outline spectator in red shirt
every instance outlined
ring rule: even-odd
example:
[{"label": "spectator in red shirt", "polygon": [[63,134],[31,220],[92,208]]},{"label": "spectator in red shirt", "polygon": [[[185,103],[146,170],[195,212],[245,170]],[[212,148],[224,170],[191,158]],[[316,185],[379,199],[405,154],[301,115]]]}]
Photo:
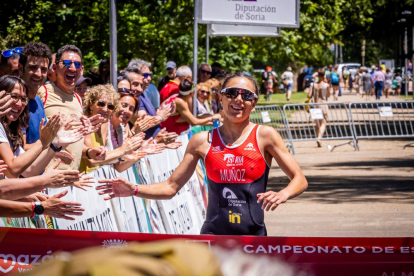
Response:
[{"label": "spectator in red shirt", "polygon": [[179,94],[179,86],[181,82],[185,79],[190,80],[191,82],[192,77],[192,73],[191,69],[187,66],[182,66],[177,69],[176,73],[176,77],[172,80],[171,80],[164,86],[160,92],[160,103],[164,102],[167,98],[175,94]]}]

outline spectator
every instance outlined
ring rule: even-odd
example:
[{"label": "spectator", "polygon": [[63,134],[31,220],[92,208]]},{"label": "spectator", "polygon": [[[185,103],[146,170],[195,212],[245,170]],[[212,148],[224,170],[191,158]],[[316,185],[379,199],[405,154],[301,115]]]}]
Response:
[{"label": "spectator", "polygon": [[[318,81],[313,84],[313,97],[315,103],[326,103],[328,98],[328,94],[329,86],[327,82],[325,82],[325,73],[323,69],[319,69],[318,72]],[[323,136],[325,132],[326,128],[326,123],[328,116],[328,105],[319,105],[323,113],[323,119],[317,119],[313,121],[315,121],[315,125],[317,137],[317,146],[322,148],[322,144],[320,140]],[[308,98],[312,97],[312,93],[308,93]]]},{"label": "spectator", "polygon": [[192,79],[192,73],[191,69],[187,66],[182,66],[177,69],[176,73],[176,77],[167,84],[164,87],[160,92],[160,102],[164,102],[167,98],[171,96],[179,93],[179,83],[185,79],[190,80]]},{"label": "spectator", "polygon": [[388,68],[386,69],[385,80],[384,87],[386,98],[388,98],[390,94],[390,92],[392,88],[392,79],[393,77],[390,69]]},{"label": "spectator", "polygon": [[366,98],[367,101],[370,97],[372,89],[372,79],[371,75],[368,71],[368,69],[366,69],[365,68],[364,73],[362,76],[362,80],[363,90],[365,94]]},{"label": "spectator", "polygon": [[2,71],[3,75],[10,75],[19,77],[21,76],[21,72],[22,70],[20,65],[19,64],[20,53],[21,53],[23,48],[21,47],[16,47],[16,48],[3,51],[1,55],[0,71]]},{"label": "spectator", "polygon": [[212,96],[211,105],[213,113],[219,113],[219,112],[222,108],[219,97],[219,91],[221,91],[221,85],[219,81],[217,79],[213,78],[206,82],[210,85],[210,89]]},{"label": "spectator", "polygon": [[88,91],[89,87],[92,83],[92,82],[91,78],[87,77],[81,76],[76,83],[75,90],[76,94],[82,99],[82,104],[85,98],[85,93]]},{"label": "spectator", "polygon": [[[74,92],[76,83],[83,74],[82,55],[81,51],[75,46],[71,45],[65,45],[59,49],[56,55],[56,62],[53,66],[53,70],[56,72],[57,78],[56,82],[44,86],[39,89],[38,94],[44,104],[45,113],[48,118],[55,114],[59,114],[64,124],[68,123],[72,121],[81,124],[87,128],[84,134],[88,134],[98,130],[104,119],[98,115],[88,118],[83,115],[83,111],[82,102],[79,96]],[[78,169],[82,156],[87,149],[84,145],[84,138],[77,142],[68,146],[68,152],[73,156],[73,160],[68,164],[60,164],[59,169]],[[101,159],[105,157],[101,151],[89,150],[89,156],[93,159]]]},{"label": "spectator", "polygon": [[23,69],[22,78],[28,86],[28,90],[27,95],[29,99],[28,105],[30,116],[29,124],[25,132],[25,144],[24,149],[28,150],[32,144],[36,142],[40,138],[39,125],[42,120],[46,123],[47,121],[44,108],[43,103],[39,96],[37,96],[37,92],[41,86],[45,83],[52,58],[51,52],[48,46],[42,43],[31,42],[26,44],[21,53],[20,59],[20,63]]},{"label": "spectator", "polygon": [[198,69],[198,83],[202,83],[207,81],[207,80],[211,78],[212,74],[212,69],[210,65],[206,63],[201,63]]},{"label": "spectator", "polygon": [[[0,159],[5,161],[7,167],[6,176],[9,178],[22,176],[26,177],[39,175],[45,169],[47,165],[54,156],[58,148],[63,149],[69,144],[60,142],[62,135],[55,140],[60,127],[60,119],[58,115],[54,115],[43,127],[43,119],[39,127],[40,138],[26,152],[23,148],[24,142],[22,133],[22,129],[26,129],[29,121],[28,98],[26,93],[28,89],[24,81],[16,77],[7,75],[0,78],[0,91],[4,90],[8,93],[14,101],[11,106],[13,108],[0,119]],[[73,132],[74,135],[69,143],[78,141],[82,136],[80,129]]]},{"label": "spectator", "polygon": [[395,79],[397,82],[396,88],[396,92],[397,96],[400,96],[402,84],[402,79],[401,74],[402,73],[398,72],[395,78]]},{"label": "spectator", "polygon": [[149,99],[152,104],[156,109],[159,108],[160,102],[160,97],[159,92],[155,86],[155,85],[151,84],[152,76],[152,74],[150,70],[151,66],[151,63],[145,61],[140,59],[136,59],[138,60],[132,60],[129,64],[129,66],[136,66],[140,70],[141,74],[144,78],[143,79],[143,83],[142,87],[144,91],[144,96],[148,99]]},{"label": "spectator", "polygon": [[168,132],[174,132],[179,135],[189,130],[190,125],[197,125],[212,126],[215,119],[219,119],[222,117],[218,114],[204,118],[195,118],[189,108],[187,102],[188,98],[192,97],[195,91],[192,82],[188,80],[184,80],[180,83],[179,90],[179,94],[175,94],[168,98],[162,105],[167,104],[174,102],[176,107],[175,112],[164,122],[160,124],[163,128],[165,127]]},{"label": "spectator", "polygon": [[341,77],[339,73],[338,72],[338,66],[336,65],[332,70],[329,78],[330,82],[331,86],[332,84],[333,96],[334,100],[337,101],[338,99],[337,95],[339,95],[339,88],[341,80]]},{"label": "spectator", "polygon": [[382,95],[382,91],[384,86],[385,78],[385,74],[382,69],[382,67],[379,67],[379,68],[374,74],[373,80],[375,88],[375,95],[377,100],[381,100],[380,99]]},{"label": "spectator", "polygon": [[292,69],[289,65],[289,67],[287,67],[287,71],[284,72],[281,76],[282,80],[284,80],[284,84],[285,88],[286,96],[287,101],[289,101],[291,96],[293,84],[293,76]]},{"label": "spectator", "polygon": [[55,64],[56,60],[56,54],[55,52],[52,56],[52,59],[50,63],[49,62],[48,76],[47,74],[48,80],[46,83],[47,84],[52,83],[56,81],[56,73],[53,69],[53,64]]},{"label": "spectator", "polygon": [[201,83],[197,85],[197,115],[198,117],[202,116],[203,117],[207,115],[210,116],[212,112],[211,111],[211,88],[208,82],[204,82],[206,83]]},{"label": "spectator", "polygon": [[220,63],[216,62],[215,62],[211,65],[212,71],[212,73],[211,78],[215,78],[220,72],[221,74],[222,68],[222,67]]},{"label": "spectator", "polygon": [[168,61],[166,65],[166,67],[167,75],[159,79],[158,84],[158,91],[161,91],[165,85],[176,78],[176,70],[177,72],[176,63],[173,61]]},{"label": "spectator", "polygon": [[90,77],[92,81],[92,85],[105,84],[106,84],[110,82],[110,64],[108,60],[101,60],[99,64],[99,68],[98,75],[91,74]]},{"label": "spectator", "polygon": [[[115,90],[112,85],[109,84],[105,85],[98,85],[91,88],[85,95],[85,115],[90,116],[101,115],[105,121],[101,128],[96,132],[85,137],[84,143],[88,149],[82,159],[80,170],[88,173],[102,165],[111,164],[115,164],[114,168],[121,171],[118,163],[122,161],[126,154],[130,154],[133,149],[141,145],[143,137],[137,137],[125,142],[118,148],[114,150],[111,140],[112,137],[110,133],[111,129],[111,124],[109,120],[112,116],[115,110],[121,110],[122,108],[119,104],[119,95]],[[92,149],[99,147],[106,147],[106,155],[104,160],[94,160],[89,157],[88,152]]]}]

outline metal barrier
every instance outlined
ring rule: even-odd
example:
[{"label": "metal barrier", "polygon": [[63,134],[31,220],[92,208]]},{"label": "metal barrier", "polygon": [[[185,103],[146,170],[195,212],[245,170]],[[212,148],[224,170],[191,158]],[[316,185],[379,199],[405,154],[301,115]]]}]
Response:
[{"label": "metal barrier", "polygon": [[[408,102],[380,102],[358,103],[350,103],[349,107],[351,119],[354,130],[355,139],[380,138],[403,138],[414,137],[414,101]],[[404,148],[414,143],[414,141],[405,145]]]},{"label": "metal barrier", "polygon": [[291,150],[294,155],[295,151],[292,141],[291,134],[287,125],[285,115],[283,111],[279,105],[267,105],[265,106],[256,106],[254,111],[250,115],[250,119],[253,123],[261,125],[265,125],[270,126],[276,129],[281,136],[287,147],[290,152]]},{"label": "metal barrier", "polygon": [[288,104],[283,107],[286,123],[286,128],[290,130],[291,139],[293,149],[293,141],[317,141],[319,147],[320,145],[321,147],[320,140],[350,140],[350,141],[336,145],[329,150],[333,151],[337,147],[348,144],[354,147],[355,151],[358,149],[350,119],[348,110],[344,103],[311,103],[307,104]]}]

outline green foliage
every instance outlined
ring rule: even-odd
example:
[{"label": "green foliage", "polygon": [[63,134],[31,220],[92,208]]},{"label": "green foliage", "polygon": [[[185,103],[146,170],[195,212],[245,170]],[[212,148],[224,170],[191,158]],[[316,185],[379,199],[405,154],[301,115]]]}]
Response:
[{"label": "green foliage", "polygon": [[[300,4],[300,29],[283,29],[280,38],[229,37],[211,37],[210,42],[210,60],[219,62],[229,71],[243,70],[250,71],[254,68],[270,65],[281,71],[289,64],[297,67],[305,63],[315,67],[334,62],[328,47],[330,43],[341,43],[341,32],[351,27],[363,28],[371,24],[373,10],[370,2],[359,0],[303,0]],[[0,11],[0,46],[4,49],[9,47],[22,45],[30,41],[40,41],[49,45],[53,52],[65,44],[74,44],[82,50],[86,69],[97,65],[100,59],[109,59],[109,7],[108,0],[87,1],[83,0],[15,0],[6,2]],[[165,63],[169,60],[173,60],[180,64],[191,65],[193,53],[193,1],[185,0],[118,0],[117,4],[118,66],[123,69],[131,58],[141,58],[153,62],[153,70],[156,76],[163,75]],[[205,49],[206,27],[200,24],[199,31],[199,62],[205,61]]]}]

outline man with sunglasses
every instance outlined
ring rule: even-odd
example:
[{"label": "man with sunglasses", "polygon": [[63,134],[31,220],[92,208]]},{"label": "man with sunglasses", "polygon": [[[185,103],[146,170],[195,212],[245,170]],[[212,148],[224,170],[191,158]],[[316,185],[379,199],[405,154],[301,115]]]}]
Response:
[{"label": "man with sunglasses", "polygon": [[201,63],[198,69],[198,83],[202,83],[205,82],[211,78],[212,74],[212,69],[210,65],[206,63]]},{"label": "man with sunglasses", "polygon": [[[220,99],[222,103],[224,116],[223,125],[211,131],[200,132],[192,137],[187,147],[183,160],[167,180],[159,183],[147,185],[139,185],[120,178],[100,180],[103,185],[96,188],[102,194],[109,194],[103,199],[107,200],[117,197],[128,197],[132,195],[155,200],[161,200],[170,199],[181,190],[193,174],[197,164],[200,159],[204,161],[208,183],[209,199],[206,218],[200,234],[227,235],[249,235],[266,236],[267,232],[264,222],[264,211],[275,210],[279,205],[300,194],[307,188],[308,184],[306,179],[294,158],[287,150],[281,137],[275,129],[269,126],[260,126],[250,122],[249,117],[257,102],[258,83],[250,76],[240,72],[228,76],[224,81]],[[277,192],[273,191],[267,191],[268,174],[272,163],[272,159],[276,160],[279,166],[291,181],[285,188]]]},{"label": "man with sunglasses", "polygon": [[161,91],[165,85],[175,78],[176,76],[176,70],[177,72],[176,63],[173,61],[169,61],[166,63],[166,67],[167,75],[159,79],[158,84],[158,91]]},{"label": "man with sunglasses", "polygon": [[[73,45],[65,45],[58,50],[56,54],[56,61],[53,65],[53,69],[56,73],[56,82],[43,86],[38,90],[38,94],[43,102],[46,116],[49,118],[55,114],[60,114],[62,120],[65,124],[71,121],[75,123],[80,124],[87,128],[87,132],[84,135],[97,131],[104,120],[101,116],[94,116],[89,119],[83,115],[82,99],[74,92],[77,80],[83,75],[84,68],[82,62],[82,54],[79,48]],[[68,164],[60,164],[58,169],[79,169],[80,162],[83,155],[86,156],[87,147],[84,147],[84,137],[76,143],[70,144],[67,148],[69,153],[73,156],[74,160]],[[106,157],[102,153],[103,149],[98,147],[88,151],[88,156],[92,159],[101,159]],[[59,153],[59,148],[55,150]]]},{"label": "man with sunglasses", "polygon": [[20,54],[21,54],[23,48],[21,47],[16,47],[16,48],[3,51],[1,54],[0,72],[0,76],[5,75],[11,75],[19,77],[21,77],[22,71],[21,65],[19,63]]}]

